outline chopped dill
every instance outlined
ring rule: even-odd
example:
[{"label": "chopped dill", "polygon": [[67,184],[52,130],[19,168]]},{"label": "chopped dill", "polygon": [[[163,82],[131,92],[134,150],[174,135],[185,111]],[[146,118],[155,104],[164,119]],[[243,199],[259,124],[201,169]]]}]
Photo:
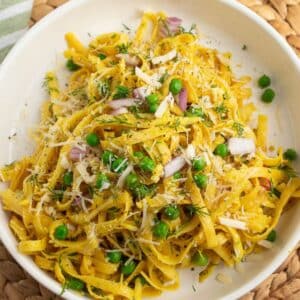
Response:
[{"label": "chopped dill", "polygon": [[131,30],[131,28],[125,24],[123,22],[122,25],[126,31],[130,32]]},{"label": "chopped dill", "polygon": [[48,188],[49,192],[50,192],[50,196],[53,200],[57,200],[61,201],[63,199],[64,191],[62,190],[53,190],[55,189]]},{"label": "chopped dill", "polygon": [[128,97],[129,93],[129,89],[125,86],[120,85],[116,87],[116,91],[114,95],[113,94],[113,99],[119,99]]},{"label": "chopped dill", "polygon": [[159,82],[162,84],[165,82],[169,75],[167,71],[160,77]]},{"label": "chopped dill", "polygon": [[48,93],[49,94],[53,92],[58,92],[60,91],[56,88],[52,87],[50,87],[50,82],[55,80],[55,77],[48,74],[47,74],[44,79],[43,84],[42,82],[42,86]]},{"label": "chopped dill", "polygon": [[117,45],[117,49],[119,53],[126,54],[128,53],[128,49],[130,45],[131,44],[126,44],[122,43],[124,44]]},{"label": "chopped dill", "polygon": [[110,88],[111,88],[110,86],[111,84],[109,79],[105,79],[107,80],[99,81],[97,85],[98,92],[101,97],[107,97],[110,93]]},{"label": "chopped dill", "polygon": [[232,127],[236,132],[238,136],[242,136],[244,132],[244,128],[242,124],[237,122],[234,122],[232,126]]},{"label": "chopped dill", "polygon": [[190,216],[198,215],[199,216],[209,216],[209,212],[206,211],[206,207],[205,206],[201,207],[198,206],[194,204],[190,204],[185,207],[185,208],[187,212]]},{"label": "chopped dill", "polygon": [[221,114],[229,112],[228,111],[228,110],[224,103],[223,101],[223,103],[216,107],[215,110],[216,112]]}]

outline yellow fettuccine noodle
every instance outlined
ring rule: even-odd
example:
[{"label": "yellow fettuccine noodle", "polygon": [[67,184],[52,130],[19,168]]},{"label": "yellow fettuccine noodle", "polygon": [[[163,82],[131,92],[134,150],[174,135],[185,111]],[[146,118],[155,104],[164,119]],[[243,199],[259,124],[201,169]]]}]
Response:
[{"label": "yellow fettuccine noodle", "polygon": [[[66,67],[72,72],[67,86],[62,90],[55,72],[48,72],[45,77],[45,87],[50,96],[41,107],[41,125],[32,133],[36,146],[34,153],[0,169],[0,179],[8,184],[8,188],[1,192],[3,208],[11,213],[9,225],[19,241],[18,247],[21,252],[32,256],[39,267],[52,273],[64,288],[76,290],[95,299],[140,299],[148,295],[158,295],[166,290],[175,290],[180,285],[177,268],[198,265],[207,267],[198,277],[201,282],[213,271],[214,265],[222,262],[231,267],[259,247],[260,241],[265,240],[276,226],[290,199],[300,197],[300,182],[280,147],[276,156],[269,157],[267,135],[268,123],[267,116],[259,115],[257,129],[248,126],[256,109],[254,103],[244,102],[252,95],[247,85],[249,77],[236,78],[229,65],[229,55],[205,47],[200,44],[194,27],[188,30],[170,25],[171,20],[162,13],[145,13],[135,34],[112,32],[95,37],[88,45],[82,44],[74,33],[66,33],[67,48],[64,53],[67,60]],[[235,137],[252,140],[256,151],[243,155],[218,155],[217,147]]]}]

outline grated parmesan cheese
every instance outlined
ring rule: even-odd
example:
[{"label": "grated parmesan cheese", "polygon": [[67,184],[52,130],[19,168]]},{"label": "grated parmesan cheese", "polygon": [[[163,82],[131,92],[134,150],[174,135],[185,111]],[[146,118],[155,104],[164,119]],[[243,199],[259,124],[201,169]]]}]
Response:
[{"label": "grated parmesan cheese", "polygon": [[169,93],[165,98],[160,104],[154,115],[155,115],[156,118],[161,118],[168,108],[169,105],[173,105],[174,103],[174,98],[172,94],[173,93]]},{"label": "grated parmesan cheese", "polygon": [[144,197],[142,201],[143,203],[143,216],[142,218],[141,227],[139,228],[143,229],[145,227],[147,219],[147,213],[148,205],[146,197],[145,199]]},{"label": "grated parmesan cheese", "polygon": [[96,176],[94,175],[90,175],[87,171],[87,165],[84,161],[80,161],[76,166],[77,171],[78,171],[85,182],[89,184],[94,182],[96,178]]},{"label": "grated parmesan cheese", "polygon": [[160,245],[160,243],[155,241],[149,240],[142,238],[138,238],[137,241],[140,241],[138,242],[143,243],[155,245]]},{"label": "grated parmesan cheese", "polygon": [[193,160],[196,156],[196,150],[193,144],[189,144],[186,149],[185,152],[186,156],[189,160]]},{"label": "grated parmesan cheese", "polygon": [[136,67],[135,69],[135,73],[137,77],[138,77],[146,83],[151,86],[156,87],[154,88],[159,88],[161,87],[161,83],[156,80],[156,75],[155,77],[151,76],[150,76],[142,71],[139,67]]},{"label": "grated parmesan cheese", "polygon": [[49,147],[53,148],[56,147],[61,147],[67,145],[69,145],[73,143],[72,141],[64,141],[66,142],[53,143],[49,143]]},{"label": "grated parmesan cheese", "polygon": [[275,245],[271,242],[267,240],[262,240],[257,243],[257,244],[265,248],[270,249]]},{"label": "grated parmesan cheese", "polygon": [[209,109],[213,107],[213,105],[209,96],[203,96],[201,99],[203,102],[204,107],[207,109]]},{"label": "grated parmesan cheese", "polygon": [[122,188],[124,185],[126,177],[128,176],[133,169],[133,166],[132,165],[128,165],[126,169],[123,172],[119,178],[116,186],[120,188]]},{"label": "grated parmesan cheese", "polygon": [[155,57],[152,59],[152,63],[155,64],[159,64],[164,63],[170,60],[171,60],[177,56],[177,54],[176,50],[171,50],[171,51],[167,53],[164,55]]},{"label": "grated parmesan cheese", "polygon": [[253,140],[248,138],[230,138],[228,142],[228,146],[229,150],[232,155],[238,155],[251,154],[255,153],[256,148]]},{"label": "grated parmesan cheese", "polygon": [[219,220],[220,224],[230,227],[242,230],[247,230],[247,228],[246,223],[241,221],[225,217],[219,217]]},{"label": "grated parmesan cheese", "polygon": [[70,164],[65,154],[64,153],[61,157],[60,164],[64,169],[68,169],[70,168]]}]

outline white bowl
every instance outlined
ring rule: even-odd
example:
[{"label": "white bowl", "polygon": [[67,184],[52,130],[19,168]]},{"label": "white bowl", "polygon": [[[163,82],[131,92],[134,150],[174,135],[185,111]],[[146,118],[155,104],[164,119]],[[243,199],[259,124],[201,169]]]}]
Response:
[{"label": "white bowl", "polygon": [[[249,10],[235,1],[197,0],[127,0],[104,1],[100,0],[79,0],[70,2],[49,15],[32,28],[20,42],[12,50],[0,68],[0,99],[1,103],[0,120],[1,127],[0,138],[0,165],[5,164],[31,151],[32,145],[27,136],[27,130],[38,121],[39,109],[46,96],[41,86],[45,72],[50,69],[61,69],[63,65],[61,54],[65,46],[63,37],[65,32],[74,31],[84,42],[90,39],[89,34],[94,35],[105,32],[122,29],[122,23],[136,26],[143,10],[165,11],[170,15],[178,16],[184,19],[186,24],[197,23],[204,35],[203,43],[211,47],[215,47],[223,51],[228,50],[233,53],[234,69],[239,74],[251,74],[255,80],[261,73],[271,74],[273,81],[273,86],[277,93],[276,101],[270,105],[259,104],[260,109],[270,115],[270,139],[274,144],[294,147],[299,150],[300,128],[297,124],[300,108],[299,96],[300,65],[297,57],[280,35],[266,23]],[[238,273],[221,266],[217,268],[216,273],[221,271],[232,276],[233,284],[223,285],[215,281],[215,275],[202,284],[197,282],[197,271],[181,270],[181,287],[177,292],[163,293],[158,299],[207,299],[235,299],[248,292],[274,271],[283,261],[299,240],[300,235],[299,204],[283,216],[278,227],[279,237],[273,249],[252,257],[242,265],[244,272]],[[34,264],[30,258],[17,252],[16,240],[8,227],[8,215],[0,210],[1,239],[16,261],[37,280],[58,295],[61,291],[61,286],[53,279]],[[84,298],[67,291],[63,296],[67,299],[78,300]],[[255,101],[262,92],[253,85]],[[247,51],[242,50],[243,44],[247,45]],[[17,135],[11,139],[7,138],[16,132]],[[239,62],[243,66],[236,66]]]}]

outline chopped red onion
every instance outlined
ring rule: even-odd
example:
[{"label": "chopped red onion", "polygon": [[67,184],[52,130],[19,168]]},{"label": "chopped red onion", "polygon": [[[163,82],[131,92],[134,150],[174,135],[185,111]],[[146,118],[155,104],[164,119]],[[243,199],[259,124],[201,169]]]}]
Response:
[{"label": "chopped red onion", "polygon": [[182,19],[181,19],[177,17],[167,17],[166,21],[169,25],[173,25],[180,26],[182,22]]},{"label": "chopped red onion", "polygon": [[183,156],[178,156],[170,161],[166,166],[165,164],[164,171],[164,177],[169,177],[173,175],[175,173],[180,170],[185,166],[186,162],[186,161]]},{"label": "chopped red onion", "polygon": [[83,150],[77,147],[72,147],[69,153],[69,157],[71,160],[71,161],[75,162],[80,160],[80,159],[84,158],[86,154],[86,150]]},{"label": "chopped red onion", "polygon": [[142,87],[136,88],[133,90],[133,94],[134,98],[141,99],[141,100],[145,100],[146,97],[150,94],[147,87],[143,86]]},{"label": "chopped red onion", "polygon": [[128,109],[125,107],[121,107],[121,108],[114,110],[111,112],[112,113],[110,114],[115,116],[128,113]]},{"label": "chopped red onion", "polygon": [[141,60],[136,56],[128,55],[130,54],[121,53],[119,54],[118,54],[115,56],[121,59],[124,59],[126,64],[130,66],[137,66],[141,64]]},{"label": "chopped red onion", "polygon": [[73,200],[71,204],[72,206],[77,207],[81,207],[81,197],[78,195],[76,195]]},{"label": "chopped red onion", "polygon": [[186,111],[187,107],[187,101],[188,97],[187,90],[186,88],[182,88],[180,92],[178,97],[179,101],[179,106],[182,111]]},{"label": "chopped red onion", "polygon": [[125,98],[123,99],[113,100],[108,103],[108,106],[114,109],[118,109],[122,107],[128,107],[136,105],[139,101],[138,99],[132,98]]},{"label": "chopped red onion", "polygon": [[164,20],[166,21],[162,23],[160,27],[159,32],[162,37],[167,37],[167,36],[176,34],[180,29],[180,28],[182,21],[180,18],[174,17],[169,17]]}]

